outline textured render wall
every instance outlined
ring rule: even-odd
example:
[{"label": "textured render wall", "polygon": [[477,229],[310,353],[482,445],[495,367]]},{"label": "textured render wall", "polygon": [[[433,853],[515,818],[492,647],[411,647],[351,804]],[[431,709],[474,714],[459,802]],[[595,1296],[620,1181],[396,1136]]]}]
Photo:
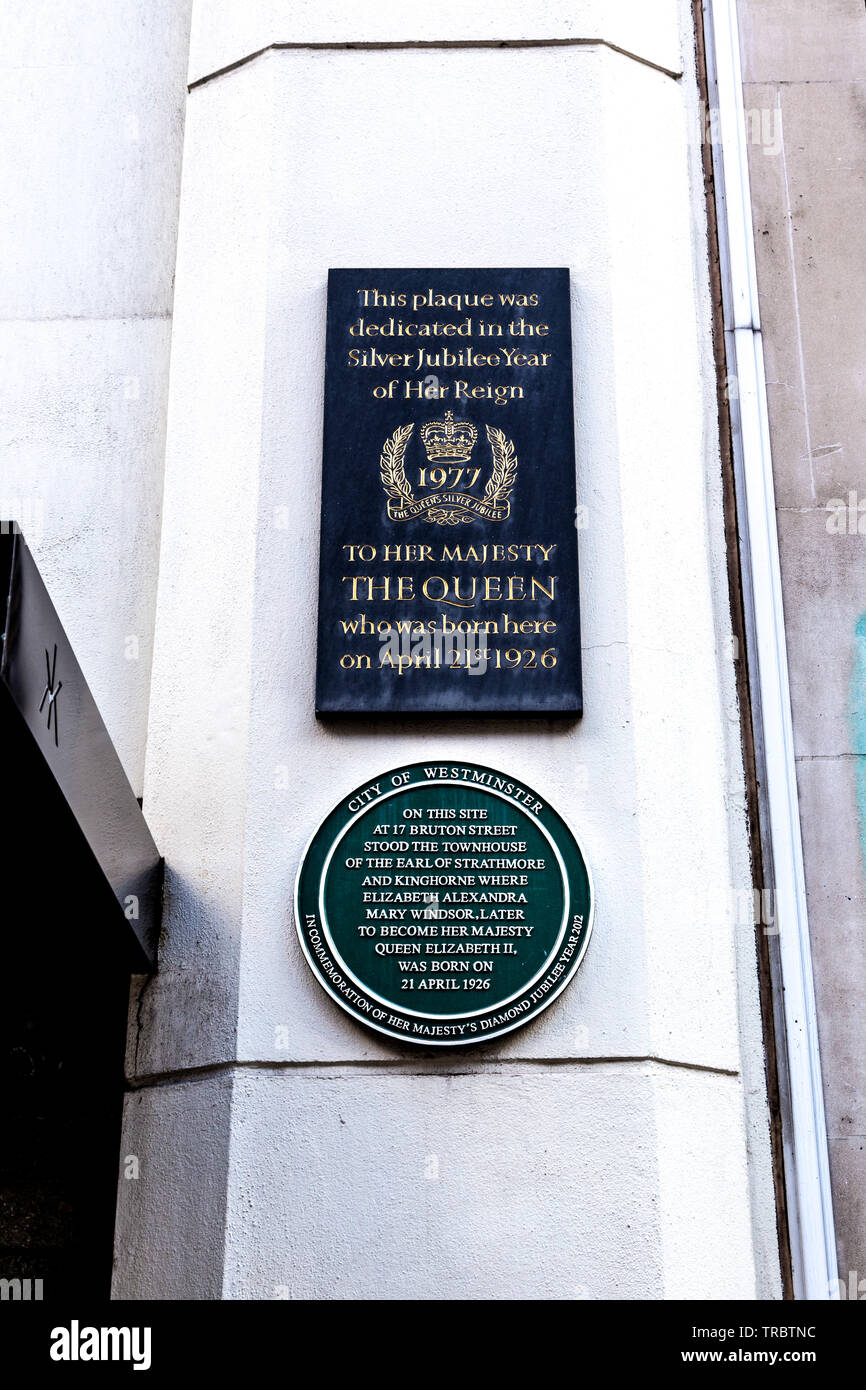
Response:
[{"label": "textured render wall", "polygon": [[191,0],[76,0],[7,0],[0,14],[0,180],[5,191],[0,222],[0,513],[21,523],[137,795],[142,787],[158,558],[172,292]]},{"label": "textured render wall", "polygon": [[859,0],[822,0],[805,8],[794,0],[739,0],[746,111],[750,112],[750,169],[793,711],[794,734],[840,1278],[846,1296],[851,1272],[866,1278],[866,954],[863,947],[866,862],[866,443],[863,378],[866,367],[866,276],[862,231],[866,209],[866,11]]},{"label": "textured render wall", "polygon": [[[214,1181],[226,1157],[222,1141],[209,1150],[203,1109],[189,1110],[191,1167],[162,1162],[165,1129],[181,1122],[180,1089],[209,1088],[208,1123],[230,1131],[225,1172],[225,1261],[209,1273],[197,1268],[192,1293],[204,1297],[217,1278],[226,1297],[694,1297],[777,1296],[773,1209],[761,1048],[750,935],[730,925],[731,887],[749,882],[715,429],[699,152],[686,136],[698,127],[689,35],[682,50],[676,4],[400,7],[201,4],[195,8],[176,291],[164,525],[145,799],[168,858],[169,900],[161,974],[144,993],[129,1045],[137,1104],[128,1128],[149,1178],[120,1188],[117,1295],[184,1297],[190,1291],[175,1249],[189,1240],[196,1251],[201,1208],[184,1220],[183,1185]],[[579,500],[589,509],[581,534],[586,716],[577,727],[551,721],[317,724],[312,712],[326,275],[328,265],[568,264],[572,270]],[[535,1024],[476,1052],[406,1052],[355,1026],[326,999],[299,956],[290,900],[300,852],[313,827],[342,792],[389,766],[428,756],[460,756],[513,770],[578,827],[596,875],[597,919],[592,948],[572,987]],[[291,44],[220,75],[209,74],[273,43]],[[444,179],[463,189],[458,211],[442,212]],[[565,45],[500,46],[494,40],[589,39]],[[453,47],[387,46],[415,38],[461,40]],[[308,47],[375,38],[384,48]],[[289,786],[280,790],[278,768],[288,765]]]}]

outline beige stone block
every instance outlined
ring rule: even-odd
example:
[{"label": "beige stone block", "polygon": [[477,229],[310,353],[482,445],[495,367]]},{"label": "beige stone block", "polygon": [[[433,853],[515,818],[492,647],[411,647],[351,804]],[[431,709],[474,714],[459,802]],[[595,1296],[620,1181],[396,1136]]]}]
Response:
[{"label": "beige stone block", "polygon": [[861,1045],[866,1026],[866,953],[863,949],[863,925],[866,902],[863,849],[866,844],[865,806],[858,807],[857,788],[866,778],[866,758],[801,759],[797,769],[801,819],[806,829],[804,852],[811,941],[828,1134],[833,1139],[866,1133],[866,1056]]},{"label": "beige stone block", "polygon": [[860,0],[814,0],[808,4],[801,4],[796,0],[738,0],[737,6],[744,80],[749,81],[820,81],[866,77],[866,11]]},{"label": "beige stone block", "polygon": [[778,516],[783,592],[796,755],[801,756],[833,756],[850,754],[855,748],[851,719],[852,679],[857,648],[857,623],[866,606],[863,577],[866,554],[866,536],[828,533],[829,513],[818,509],[805,511],[781,511]]},{"label": "beige stone block", "polygon": [[783,119],[785,179],[797,291],[798,326],[802,347],[809,443],[817,500],[821,505],[853,488],[866,497],[866,407],[863,395],[863,367],[866,360],[866,320],[861,309],[866,295],[866,262],[860,230],[866,221],[866,144],[862,138],[866,111],[866,83],[810,83],[783,88],[781,99]]},{"label": "beige stone block", "polygon": [[840,1297],[844,1287],[846,1300],[856,1293],[857,1301],[866,1300],[866,1138],[861,1135],[845,1139],[830,1140],[830,1163],[834,1197],[834,1215],[837,1238],[838,1277],[840,1282]]}]

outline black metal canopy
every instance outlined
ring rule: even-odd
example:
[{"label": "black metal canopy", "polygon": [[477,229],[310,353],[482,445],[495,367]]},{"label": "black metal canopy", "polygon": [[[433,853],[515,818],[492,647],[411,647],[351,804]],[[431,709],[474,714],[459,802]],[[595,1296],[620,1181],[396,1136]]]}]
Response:
[{"label": "black metal canopy", "polygon": [[[149,972],[155,968],[161,913],[163,865],[150,831],[26,542],[14,522],[0,523],[0,605],[6,621],[0,639],[0,734],[3,751],[4,898],[35,924],[48,912],[75,925],[74,937],[65,943],[71,959],[106,949],[136,972]],[[26,930],[27,922],[9,922],[7,929]]]}]

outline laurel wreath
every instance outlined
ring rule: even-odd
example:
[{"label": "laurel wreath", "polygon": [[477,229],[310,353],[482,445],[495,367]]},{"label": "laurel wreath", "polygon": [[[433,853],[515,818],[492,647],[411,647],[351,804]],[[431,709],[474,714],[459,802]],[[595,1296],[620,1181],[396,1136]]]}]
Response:
[{"label": "laurel wreath", "polygon": [[406,477],[404,461],[405,451],[414,428],[414,421],[407,425],[396,429],[385,443],[380,460],[380,476],[387,495],[394,500],[410,503],[414,502],[414,495]]},{"label": "laurel wreath", "polygon": [[[411,505],[416,501],[405,472],[405,452],[414,429],[414,421],[405,426],[397,428],[384,444],[380,458],[380,477],[387,496],[402,505]],[[507,502],[515,483],[518,463],[513,444],[500,429],[486,425],[486,431],[493,455],[493,469],[485,488],[484,501],[492,507]],[[428,522],[443,525],[470,524],[474,518],[459,509],[443,508],[431,508],[424,514]]]},{"label": "laurel wreath", "polygon": [[502,430],[486,425],[486,433],[493,453],[494,467],[485,489],[484,500],[491,505],[497,505],[507,500],[515,483],[517,470],[517,461],[513,443],[507,438]]}]

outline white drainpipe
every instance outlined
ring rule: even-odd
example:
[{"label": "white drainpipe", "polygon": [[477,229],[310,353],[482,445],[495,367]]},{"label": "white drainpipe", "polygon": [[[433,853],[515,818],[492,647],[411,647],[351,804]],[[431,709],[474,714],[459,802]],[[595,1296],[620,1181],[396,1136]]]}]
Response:
[{"label": "white drainpipe", "polygon": [[838,1299],[836,1252],[797,790],[774,491],[755,262],[736,0],[702,0],[710,105],[717,114],[719,138],[712,141],[717,206],[727,361],[737,384],[730,406],[757,762],[761,794],[766,878],[774,885],[778,949],[774,951],[777,1003],[777,1047],[782,1091],[786,1189],[796,1298],[811,1300]]}]

